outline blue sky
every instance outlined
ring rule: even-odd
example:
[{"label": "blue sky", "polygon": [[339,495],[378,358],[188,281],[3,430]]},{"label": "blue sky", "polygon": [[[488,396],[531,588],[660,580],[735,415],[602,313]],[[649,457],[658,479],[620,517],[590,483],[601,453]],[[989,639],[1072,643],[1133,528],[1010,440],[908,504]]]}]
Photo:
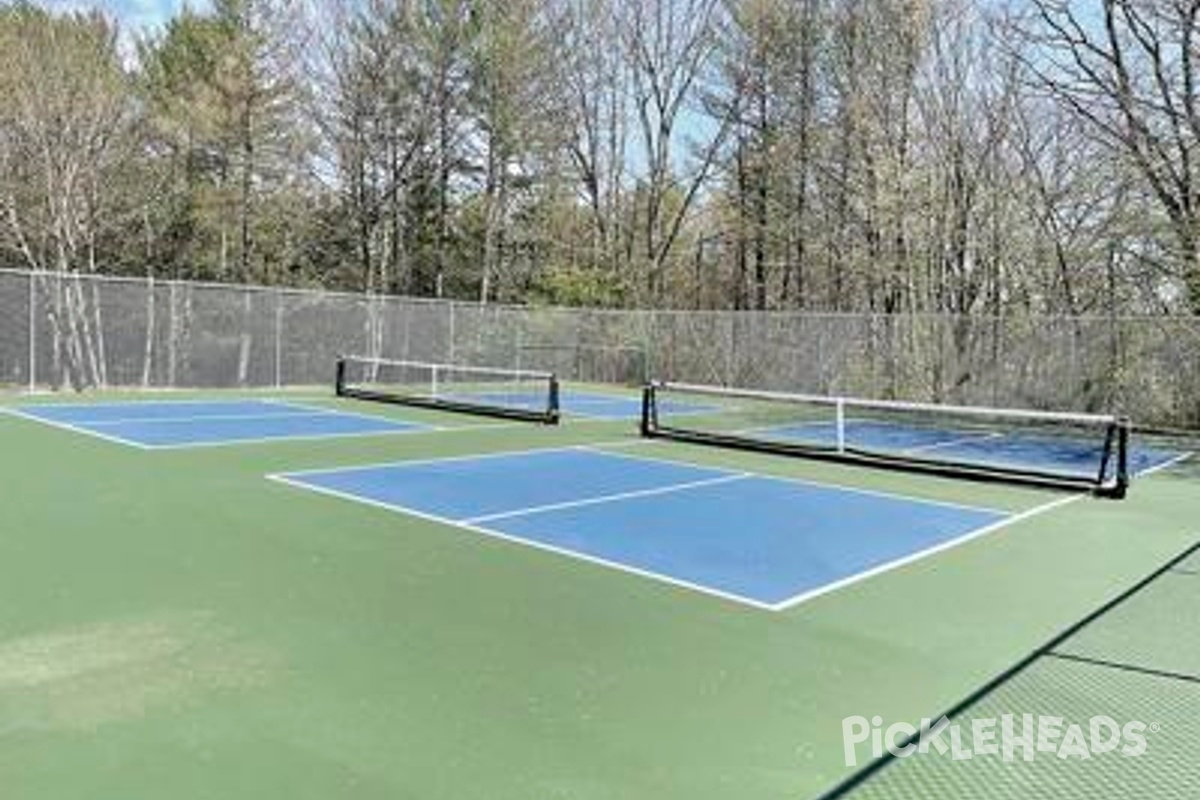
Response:
[{"label": "blue sky", "polygon": [[[96,0],[92,3],[87,0],[36,0],[42,6],[56,10],[69,10],[98,7],[119,20],[127,32],[140,32],[159,27],[185,4],[185,0]],[[195,8],[201,8],[207,6],[207,0],[187,0],[188,4]]]}]

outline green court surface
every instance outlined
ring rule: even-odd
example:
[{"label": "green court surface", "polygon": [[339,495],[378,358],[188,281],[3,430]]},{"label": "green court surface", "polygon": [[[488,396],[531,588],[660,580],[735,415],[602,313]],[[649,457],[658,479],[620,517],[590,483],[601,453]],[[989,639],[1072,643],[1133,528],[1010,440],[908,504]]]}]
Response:
[{"label": "green court surface", "polygon": [[[631,420],[573,419],[554,427],[339,400],[313,390],[292,395],[306,403],[436,426],[398,435],[278,441],[148,452],[0,412],[0,796],[6,800],[186,798],[453,798],[457,800],[776,800],[818,797],[858,772],[844,763],[842,722],[852,715],[913,722],[954,708],[1041,646],[1200,541],[1200,474],[1191,460],[1137,480],[1124,501],[640,440]],[[419,518],[295,489],[266,479],[273,473],[574,445],[1023,513],[1037,511],[994,532],[781,611],[766,611]],[[887,767],[845,792],[848,797],[1200,797],[1195,747],[1200,729],[1199,557],[1185,562],[963,710],[964,715],[1053,714],[1084,723],[1096,713],[1156,725],[1143,756],[1102,755],[1083,761],[1041,755],[1031,763],[917,757]],[[9,397],[7,406],[58,400]],[[140,398],[108,393],[82,401]]]}]

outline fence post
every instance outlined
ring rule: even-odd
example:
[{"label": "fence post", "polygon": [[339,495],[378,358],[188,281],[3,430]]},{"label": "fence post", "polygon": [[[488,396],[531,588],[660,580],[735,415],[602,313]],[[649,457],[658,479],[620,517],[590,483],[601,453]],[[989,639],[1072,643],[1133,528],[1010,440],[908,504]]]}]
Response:
[{"label": "fence post", "polygon": [[178,333],[178,323],[177,280],[169,281],[168,300],[169,307],[168,328],[167,367],[167,386],[172,389],[176,388]]},{"label": "fence post", "polygon": [[35,284],[36,276],[32,271],[27,274],[28,282],[28,345],[29,373],[28,377],[29,389],[31,393],[36,392],[36,360],[37,356],[36,343],[36,288]]},{"label": "fence post", "polygon": [[275,287],[274,292],[276,302],[275,306],[274,355],[274,381],[276,390],[282,387],[282,331],[283,309],[283,292],[281,288]]},{"label": "fence post", "polygon": [[724,312],[729,316],[729,322],[725,358],[725,377],[724,384],[727,386],[734,386],[735,382],[734,378],[737,328],[736,325],[737,315],[738,311],[728,312]]}]

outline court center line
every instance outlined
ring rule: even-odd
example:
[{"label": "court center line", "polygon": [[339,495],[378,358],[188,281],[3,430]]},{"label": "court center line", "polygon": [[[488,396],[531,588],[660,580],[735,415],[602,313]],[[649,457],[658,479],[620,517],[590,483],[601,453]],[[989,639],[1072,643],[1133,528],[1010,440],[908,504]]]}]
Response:
[{"label": "court center line", "polygon": [[348,492],[319,486],[290,478],[289,474],[267,474],[266,479],[295,488],[393,512],[397,512],[428,521],[445,525],[506,542],[565,557],[574,560],[604,567],[664,584],[693,591],[761,611],[775,611],[771,604],[752,598],[623,563],[481,526],[446,518],[400,505],[376,500]]},{"label": "court center line", "polygon": [[248,421],[259,420],[292,419],[299,417],[310,417],[327,416],[314,412],[299,410],[292,412],[249,414],[224,414],[158,417],[136,417],[94,420],[95,421],[76,421],[74,424],[99,427],[136,424],[173,423],[188,424],[212,421]]},{"label": "court center line", "polygon": [[[920,429],[902,425],[898,423],[884,422],[865,419],[846,419],[846,443],[848,447],[860,447],[883,451],[893,451],[903,453],[919,453],[957,445],[972,441],[986,440],[1005,436],[1002,432],[995,431],[958,435],[950,431],[938,431],[939,434],[946,434],[954,438],[948,438],[929,444],[905,448],[899,447],[879,446],[856,439],[855,434],[848,429],[853,424],[868,424],[908,432]],[[836,424],[826,419],[787,425],[745,429],[734,433],[769,433],[773,431],[812,428],[828,429]],[[795,438],[784,435],[775,437],[787,441]]]},{"label": "court center line", "polygon": [[141,445],[145,449],[155,451],[163,451],[229,447],[239,445],[249,445],[279,443],[291,441],[319,440],[343,438],[347,439],[380,436],[411,435],[434,432],[442,432],[442,429],[416,424],[398,423],[397,427],[340,432],[302,433],[273,436],[260,436],[241,438],[202,439],[173,443]]},{"label": "court center line", "polygon": [[[435,456],[411,459],[394,459],[389,461],[316,468],[303,470],[290,470],[285,473],[272,473],[266,477],[303,476],[344,472],[374,470],[372,469],[483,459],[488,459],[537,454],[575,451],[581,449],[582,445],[550,445],[541,447],[533,447],[449,456]],[[492,426],[450,428],[446,430],[475,430],[482,427],[527,427],[529,423],[509,423]],[[678,465],[682,462],[670,462]],[[614,444],[610,442],[602,444]]]},{"label": "court center line", "polygon": [[754,477],[748,473],[739,473],[658,487],[629,491],[594,497],[548,504],[467,518],[460,520],[466,524],[479,524],[496,520],[527,516],[550,511],[582,507],[621,501],[642,497],[655,496],[748,479]]},{"label": "court center line", "polygon": [[167,423],[201,423],[207,421],[237,421],[291,419],[303,417],[316,418],[336,417],[409,426],[414,425],[430,426],[423,423],[391,417],[337,409],[263,400],[264,404],[282,408],[292,408],[296,410],[270,413],[226,414],[158,417],[136,417],[98,420],[93,422],[76,421],[80,425],[98,426],[126,424]]},{"label": "court center line", "polygon": [[[898,493],[850,486],[838,483],[830,483],[797,477],[767,473],[755,472],[754,477],[780,482],[799,484],[824,489],[831,489],[860,495],[880,497],[915,503],[921,503],[961,510],[1007,516],[1013,514],[1012,510],[966,504]],[[639,439],[628,442],[600,443],[585,445],[577,445],[576,449],[585,450],[621,458],[720,470],[730,472],[735,471],[727,466],[717,466],[656,456],[632,454],[621,452],[612,452],[603,448],[636,445],[648,441]]]},{"label": "court center line", "polygon": [[903,453],[920,453],[947,447],[951,447],[970,442],[983,441],[1002,437],[1006,434],[996,431],[991,432],[981,433],[970,435],[966,435],[953,439],[949,439],[931,444],[913,447],[902,450]]},{"label": "court center line", "polygon": [[25,420],[29,422],[41,424],[80,435],[88,436],[113,443],[148,451],[154,447],[138,441],[100,432],[89,428],[81,427],[68,423],[52,420],[27,413],[17,408],[10,408],[9,413],[14,416]]}]

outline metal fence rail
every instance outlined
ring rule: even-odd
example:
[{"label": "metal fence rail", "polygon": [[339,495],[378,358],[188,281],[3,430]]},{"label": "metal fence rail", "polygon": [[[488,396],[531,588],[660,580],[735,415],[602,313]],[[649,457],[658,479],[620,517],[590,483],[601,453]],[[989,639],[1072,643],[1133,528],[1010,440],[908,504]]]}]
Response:
[{"label": "metal fence rail", "polygon": [[[554,369],[566,380],[635,379],[637,371],[672,380],[877,398],[1081,411],[1126,411],[1143,423],[1191,427],[1200,426],[1200,319],[1188,317],[1092,317],[908,315],[530,308],[288,289],[8,271],[0,271],[0,388],[8,390],[56,390],[104,387],[219,388],[331,384],[336,356],[343,353],[493,366]],[[622,368],[600,353],[621,354]],[[571,357],[574,348],[590,357]]]}]

